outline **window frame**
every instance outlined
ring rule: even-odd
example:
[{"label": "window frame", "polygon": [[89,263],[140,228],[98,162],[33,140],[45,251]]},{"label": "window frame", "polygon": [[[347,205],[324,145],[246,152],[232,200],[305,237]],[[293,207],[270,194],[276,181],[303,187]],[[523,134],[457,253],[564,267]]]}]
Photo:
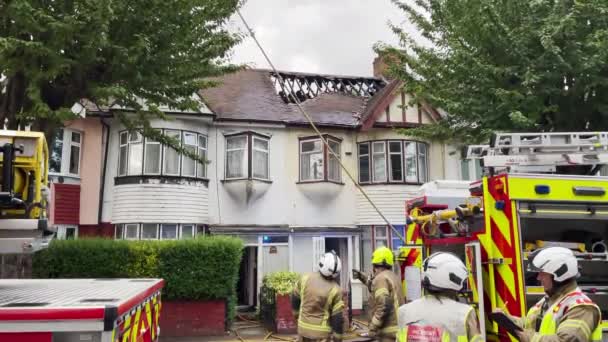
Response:
[{"label": "window frame", "polygon": [[[224,134],[224,180],[228,181],[239,180],[257,180],[267,182],[271,181],[270,159],[271,157],[271,147],[270,143],[271,137],[257,132],[248,131],[246,132],[242,132],[230,134]],[[228,177],[228,152],[239,151],[244,149],[243,158],[243,166],[245,170],[244,175],[235,177]],[[266,165],[268,172],[267,178],[254,177],[254,160],[253,162],[254,154],[254,150],[267,153],[267,160]],[[232,138],[238,138],[240,137],[245,137],[245,147],[236,149],[228,149],[228,140]],[[254,139],[265,141],[268,147],[266,151],[259,150],[254,148]]]},{"label": "window frame", "polygon": [[[357,143],[357,169],[359,173],[358,178],[359,184],[364,185],[392,184],[420,185],[429,181],[429,154],[430,148],[428,143],[421,141],[405,139],[383,139],[381,140],[374,140],[362,141]],[[374,143],[384,143],[384,155],[386,180],[374,180],[374,153],[373,151]],[[406,151],[406,147],[408,143],[414,143],[416,148],[416,153],[414,157],[416,164],[416,181],[408,180],[407,173],[407,157],[410,156]],[[394,180],[392,172],[392,166],[391,155],[400,154],[402,176],[403,180]],[[361,168],[362,160],[368,162],[369,179],[366,181],[361,181]],[[400,142],[401,148],[401,153],[390,153],[390,142]],[[422,168],[419,164],[421,160],[425,160],[425,175],[421,176],[420,172]],[[421,158],[419,145],[425,145],[425,155]],[[361,154],[360,146],[366,145],[368,154]]]},{"label": "window frame", "polygon": [[[199,235],[198,231],[199,227],[203,227],[203,232],[200,234],[204,235],[204,225],[193,223],[129,223],[114,224],[114,240],[145,241],[178,240],[183,239],[183,231],[185,227],[191,227],[192,231],[192,237],[188,237],[187,239],[194,239]],[[176,237],[170,239],[162,238],[162,231],[163,225],[172,226],[176,226]],[[156,228],[156,238],[144,238],[143,233],[144,225],[154,225]],[[127,238],[127,226],[134,227],[135,225],[137,232],[137,238]]]},{"label": "window frame", "polygon": [[[84,134],[82,131],[76,129],[64,127],[57,128],[62,131],[62,143],[60,163],[60,172],[50,171],[50,164],[49,167],[49,175],[60,175],[79,178],[81,173],[82,165],[83,146]],[[73,146],[78,148],[78,172],[74,173],[70,172],[70,162],[72,155],[72,148]],[[79,134],[80,138],[78,143],[72,141],[72,136],[73,132]],[[54,137],[49,150],[49,158],[52,154],[52,151],[55,140]]]},{"label": "window frame", "polygon": [[[137,132],[142,140],[138,142],[130,142],[131,133],[127,130],[122,130],[118,132],[118,145],[119,149],[117,167],[117,177],[147,176],[170,177],[178,177],[183,178],[207,180],[207,163],[202,163],[195,160],[195,170],[194,175],[184,175],[184,170],[183,165],[186,158],[183,154],[178,152],[177,173],[167,173],[166,161],[167,149],[171,149],[171,147],[162,143],[143,136],[141,133]],[[172,129],[167,128],[163,129],[159,128],[158,131],[165,135],[173,132],[182,145],[186,134],[194,135],[196,139],[196,145],[191,145],[199,156],[204,150],[204,157],[207,161],[208,139],[207,135],[190,130]],[[131,173],[129,169],[131,148],[131,144],[142,144],[142,154],[141,152],[142,164],[141,171],[136,173]],[[159,145],[160,152],[159,153],[158,172],[147,172],[146,168],[149,162],[147,156],[147,148],[151,145]],[[121,173],[122,164],[121,159],[122,148],[126,148],[126,155],[124,169],[124,173]],[[201,138],[204,140],[206,146],[202,147],[198,144]],[[203,168],[203,176],[199,176],[199,169]],[[122,136],[126,136],[125,143],[122,143]]]},{"label": "window frame", "polygon": [[[307,137],[300,137],[298,140],[298,183],[307,183],[328,182],[338,184],[342,184],[342,169],[339,162],[337,162],[338,172],[337,170],[338,179],[331,179],[329,176],[329,164],[330,158],[333,158],[329,151],[328,146],[324,144],[322,139],[317,136],[311,136]],[[310,179],[304,180],[302,177],[302,166],[303,158],[302,145],[308,142],[320,142],[321,146],[321,153],[323,157],[322,179]],[[338,151],[334,151],[337,155],[340,162],[342,158],[342,139],[328,134],[323,134],[323,138],[329,143],[331,142],[338,145]],[[311,152],[315,154],[320,152]],[[304,154],[309,154],[308,152]]]}]

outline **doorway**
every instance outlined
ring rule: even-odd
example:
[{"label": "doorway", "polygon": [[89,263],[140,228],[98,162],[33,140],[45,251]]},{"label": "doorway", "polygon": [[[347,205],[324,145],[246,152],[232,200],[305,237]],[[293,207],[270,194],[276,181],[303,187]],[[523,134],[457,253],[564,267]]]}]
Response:
[{"label": "doorway", "polygon": [[349,283],[350,275],[349,277],[350,270],[348,250],[348,237],[325,237],[325,252],[330,252],[333,250],[338,256],[342,264],[342,270],[339,277],[338,281],[343,290],[349,290]]},{"label": "doorway", "polygon": [[255,308],[257,301],[257,262],[258,246],[246,246],[243,252],[243,256],[241,260],[239,274],[239,279],[237,285],[237,297],[239,309],[245,311]]}]

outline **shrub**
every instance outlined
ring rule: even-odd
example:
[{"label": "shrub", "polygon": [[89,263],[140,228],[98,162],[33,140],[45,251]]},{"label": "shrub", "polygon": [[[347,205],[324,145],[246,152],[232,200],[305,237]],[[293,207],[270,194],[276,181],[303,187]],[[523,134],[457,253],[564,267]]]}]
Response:
[{"label": "shrub", "polygon": [[132,241],[97,239],[71,240],[54,240],[49,247],[35,254],[33,262],[33,275],[39,278],[162,278],[167,282],[163,291],[163,299],[205,300],[224,299],[228,301],[228,321],[234,318],[236,299],[236,285],[238,278],[243,246],[241,239],[226,237],[205,237],[191,240],[165,241]]},{"label": "shrub", "polygon": [[263,281],[263,285],[271,289],[278,295],[291,294],[300,278],[300,274],[293,272],[276,272],[268,274],[264,277]]}]

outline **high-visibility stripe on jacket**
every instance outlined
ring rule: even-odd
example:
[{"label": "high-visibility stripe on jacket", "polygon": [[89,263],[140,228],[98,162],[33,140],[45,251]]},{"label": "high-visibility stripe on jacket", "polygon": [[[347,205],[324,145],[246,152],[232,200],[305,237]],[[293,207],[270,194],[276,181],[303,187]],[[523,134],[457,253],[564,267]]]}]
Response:
[{"label": "high-visibility stripe on jacket", "polygon": [[[531,340],[534,342],[541,341],[543,336],[554,335],[566,333],[576,336],[577,340],[585,339],[581,341],[602,341],[602,330],[599,323],[601,320],[601,312],[598,306],[591,301],[586,295],[581,292],[579,288],[575,288],[561,296],[551,305],[544,303],[548,300],[546,297],[542,299],[529,310],[524,321],[524,328],[536,331]],[[568,315],[572,316],[573,310],[582,308],[591,314],[584,315],[584,319],[575,319],[567,317]],[[543,306],[548,306],[543,316],[541,317]],[[540,318],[540,327],[536,329]],[[596,323],[594,317],[599,317]]]},{"label": "high-visibility stripe on jacket", "polygon": [[344,308],[344,303],[342,299],[342,291],[338,284],[334,281],[329,280],[325,278],[318,272],[314,272],[302,276],[294,291],[294,295],[299,296],[301,300],[298,317],[298,335],[312,339],[322,339],[327,338],[331,335],[332,331],[330,324],[330,317],[334,315],[341,315]]},{"label": "high-visibility stripe on jacket", "polygon": [[398,330],[397,312],[400,306],[404,303],[404,299],[398,276],[390,270],[384,270],[375,275],[372,281],[371,286],[370,306],[371,308],[371,319],[369,327],[370,331],[375,331],[381,338],[382,336],[395,338]]}]

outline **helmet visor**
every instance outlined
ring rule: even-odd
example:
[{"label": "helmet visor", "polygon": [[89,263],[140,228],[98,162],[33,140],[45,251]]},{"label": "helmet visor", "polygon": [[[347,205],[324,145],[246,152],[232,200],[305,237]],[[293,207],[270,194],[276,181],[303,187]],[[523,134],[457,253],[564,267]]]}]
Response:
[{"label": "helmet visor", "polygon": [[528,255],[528,263],[526,269],[527,272],[537,273],[542,272],[541,268],[535,265],[534,260],[541,250],[542,249],[537,249]]}]

